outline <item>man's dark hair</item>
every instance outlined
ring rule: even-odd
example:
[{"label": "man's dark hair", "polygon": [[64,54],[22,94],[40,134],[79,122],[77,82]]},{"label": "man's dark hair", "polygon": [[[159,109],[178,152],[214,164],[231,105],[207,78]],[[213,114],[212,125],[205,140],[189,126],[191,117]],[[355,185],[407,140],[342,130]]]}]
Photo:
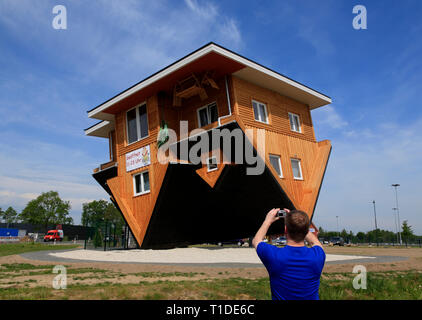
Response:
[{"label": "man's dark hair", "polygon": [[287,231],[291,239],[297,242],[303,241],[309,230],[310,222],[308,215],[304,212],[299,210],[293,210],[286,214],[286,225]]}]

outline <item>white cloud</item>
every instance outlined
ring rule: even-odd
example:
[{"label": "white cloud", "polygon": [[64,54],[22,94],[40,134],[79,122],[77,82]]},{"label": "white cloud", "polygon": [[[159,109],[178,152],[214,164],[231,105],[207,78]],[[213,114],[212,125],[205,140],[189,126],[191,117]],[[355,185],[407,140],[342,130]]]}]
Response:
[{"label": "white cloud", "polygon": [[[57,190],[63,199],[72,201],[72,214],[80,213],[82,202],[108,197],[91,176],[92,170],[106,158],[107,150],[100,147],[82,149],[90,145],[103,146],[105,141],[96,140],[91,145],[81,131],[88,122],[85,111],[191,51],[212,40],[234,49],[241,44],[241,34],[236,20],[221,11],[216,3],[192,0],[177,2],[162,0],[153,1],[119,0],[100,0],[85,2],[66,2],[68,30],[55,31],[51,26],[54,1],[4,0],[0,2],[0,26],[21,48],[26,54],[17,58],[13,48],[7,48],[2,55],[8,62],[0,76],[0,90],[6,93],[0,99],[0,136],[0,206],[15,206],[21,210],[28,201],[45,191]],[[105,96],[98,97],[99,93],[108,92]],[[78,144],[83,138],[85,142]]]},{"label": "white cloud", "polygon": [[[58,192],[63,200],[71,201],[72,208],[70,213],[78,224],[83,203],[95,199],[108,199],[108,195],[91,176],[92,170],[102,161],[88,155],[86,152],[63,145],[38,141],[33,138],[29,139],[11,134],[4,134],[0,144],[0,184],[0,208],[12,206],[21,211],[30,200],[34,199],[43,192],[53,190]],[[16,142],[9,145],[9,141]],[[106,156],[106,153],[100,155]]]},{"label": "white cloud", "polygon": [[329,127],[333,129],[343,129],[348,126],[348,122],[343,119],[343,118],[332,105],[328,105],[321,108],[316,109],[312,111],[313,122],[315,123],[317,127],[325,127],[323,126]]},{"label": "white cloud", "polygon": [[119,84],[122,89],[138,81],[209,41],[215,41],[236,50],[241,44],[241,32],[235,19],[225,13],[213,2],[190,0],[183,2],[175,2],[167,0],[147,1],[111,1],[99,0],[87,2],[72,2],[66,5],[68,17],[68,30],[58,32],[51,27],[53,3],[44,2],[4,0],[0,6],[0,22],[15,39],[24,43],[30,51],[35,47],[41,47],[48,53],[54,55],[54,59],[50,59],[45,67],[57,69],[69,68],[67,76],[71,76],[76,81],[87,83],[100,80],[102,84]]},{"label": "white cloud", "polygon": [[369,230],[374,227],[374,221],[372,201],[376,200],[377,210],[378,226],[383,229],[394,230],[394,224],[392,207],[395,207],[395,198],[391,184],[400,182],[399,197],[400,217],[402,221],[407,219],[417,234],[422,234],[422,221],[420,217],[422,213],[422,202],[419,183],[422,178],[422,135],[420,131],[422,124],[422,117],[409,123],[404,127],[390,123],[382,124],[371,129],[355,130],[353,136],[346,136],[338,135],[332,142],[333,148],[318,204],[315,213],[315,223],[331,230],[336,230],[336,215],[340,216],[340,228],[354,231]]},{"label": "white cloud", "polygon": [[231,19],[227,19],[221,24],[220,31],[223,36],[224,34],[224,42],[229,43],[234,47],[238,47],[241,46],[242,41],[242,37],[239,29],[238,24],[235,19],[229,18]]},{"label": "white cloud", "polygon": [[215,18],[218,14],[218,10],[214,3],[209,2],[205,2],[204,5],[200,5],[197,0],[185,0],[185,4],[194,12],[202,18],[206,20],[211,20]]}]

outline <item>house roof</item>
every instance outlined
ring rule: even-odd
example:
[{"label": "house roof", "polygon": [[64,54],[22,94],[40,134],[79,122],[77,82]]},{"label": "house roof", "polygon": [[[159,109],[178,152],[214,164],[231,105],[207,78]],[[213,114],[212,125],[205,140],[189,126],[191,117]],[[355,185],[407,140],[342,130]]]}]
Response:
[{"label": "house roof", "polygon": [[332,102],[331,98],[307,86],[259,64],[236,53],[212,42],[211,42],[155,73],[87,112],[89,117],[109,121],[114,120],[114,114],[118,112],[128,104],[143,101],[149,96],[160,90],[170,90],[176,81],[193,72],[200,72],[212,68],[219,75],[230,74],[280,93],[310,106],[311,110],[317,108]]},{"label": "house roof", "polygon": [[107,138],[108,138],[109,134],[109,132],[113,130],[114,128],[114,122],[112,121],[108,121],[105,120],[98,122],[92,126],[84,130],[85,134],[85,135],[92,136]]}]

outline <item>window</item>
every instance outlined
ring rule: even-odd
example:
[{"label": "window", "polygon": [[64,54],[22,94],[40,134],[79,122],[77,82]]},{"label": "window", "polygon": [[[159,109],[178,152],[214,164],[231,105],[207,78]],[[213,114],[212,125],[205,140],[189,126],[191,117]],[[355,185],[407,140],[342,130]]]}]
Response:
[{"label": "window", "polygon": [[114,131],[113,131],[109,133],[109,149],[110,157],[110,161],[114,161],[115,160],[114,157],[114,147],[113,143],[114,145],[113,137]]},{"label": "window", "polygon": [[142,172],[133,176],[134,192],[134,196],[136,196],[144,194],[150,192],[150,186],[149,173],[148,171],[144,171]]},{"label": "window", "polygon": [[299,115],[295,114],[289,112],[289,118],[291,131],[295,131],[296,132],[301,133],[301,131],[300,120]]},{"label": "window", "polygon": [[140,106],[132,109],[127,112],[127,130],[128,144],[138,141],[148,136],[148,128],[147,109],[145,103]]},{"label": "window", "polygon": [[300,160],[298,159],[291,159],[292,170],[294,179],[299,180],[303,180],[303,178],[301,168]]},{"label": "window", "polygon": [[268,117],[266,105],[262,103],[256,101],[252,101],[254,113],[255,120],[261,122],[269,124],[268,123]]},{"label": "window", "polygon": [[207,159],[207,166],[208,170],[207,171],[209,172],[214,171],[218,169],[217,158],[215,157],[211,157]]},{"label": "window", "polygon": [[282,172],[280,156],[276,155],[271,155],[270,153],[269,158],[270,162],[273,167],[276,171],[279,176],[279,177],[283,178],[283,174]]},{"label": "window", "polygon": [[210,124],[218,120],[218,112],[216,103],[214,102],[204,107],[200,108],[197,110],[198,114],[198,121],[199,127],[202,127]]}]

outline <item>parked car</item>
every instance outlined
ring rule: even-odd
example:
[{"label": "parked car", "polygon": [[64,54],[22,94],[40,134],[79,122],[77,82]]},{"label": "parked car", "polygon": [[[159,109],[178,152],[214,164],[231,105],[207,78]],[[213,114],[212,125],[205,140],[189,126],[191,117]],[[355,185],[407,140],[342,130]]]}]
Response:
[{"label": "parked car", "polygon": [[286,237],[282,236],[281,236],[277,238],[273,241],[275,245],[286,245],[287,243]]},{"label": "parked car", "polygon": [[344,245],[344,239],[341,237],[333,237],[330,239],[330,243],[333,245],[345,246]]},{"label": "parked car", "polygon": [[238,246],[242,246],[244,244],[244,240],[242,239],[233,239],[231,240],[224,240],[216,242],[216,243],[218,246],[222,246],[226,244],[226,245],[229,244],[237,244]]},{"label": "parked car", "polygon": [[319,241],[323,244],[329,244],[329,240],[326,238],[322,237],[318,239],[320,240]]}]

